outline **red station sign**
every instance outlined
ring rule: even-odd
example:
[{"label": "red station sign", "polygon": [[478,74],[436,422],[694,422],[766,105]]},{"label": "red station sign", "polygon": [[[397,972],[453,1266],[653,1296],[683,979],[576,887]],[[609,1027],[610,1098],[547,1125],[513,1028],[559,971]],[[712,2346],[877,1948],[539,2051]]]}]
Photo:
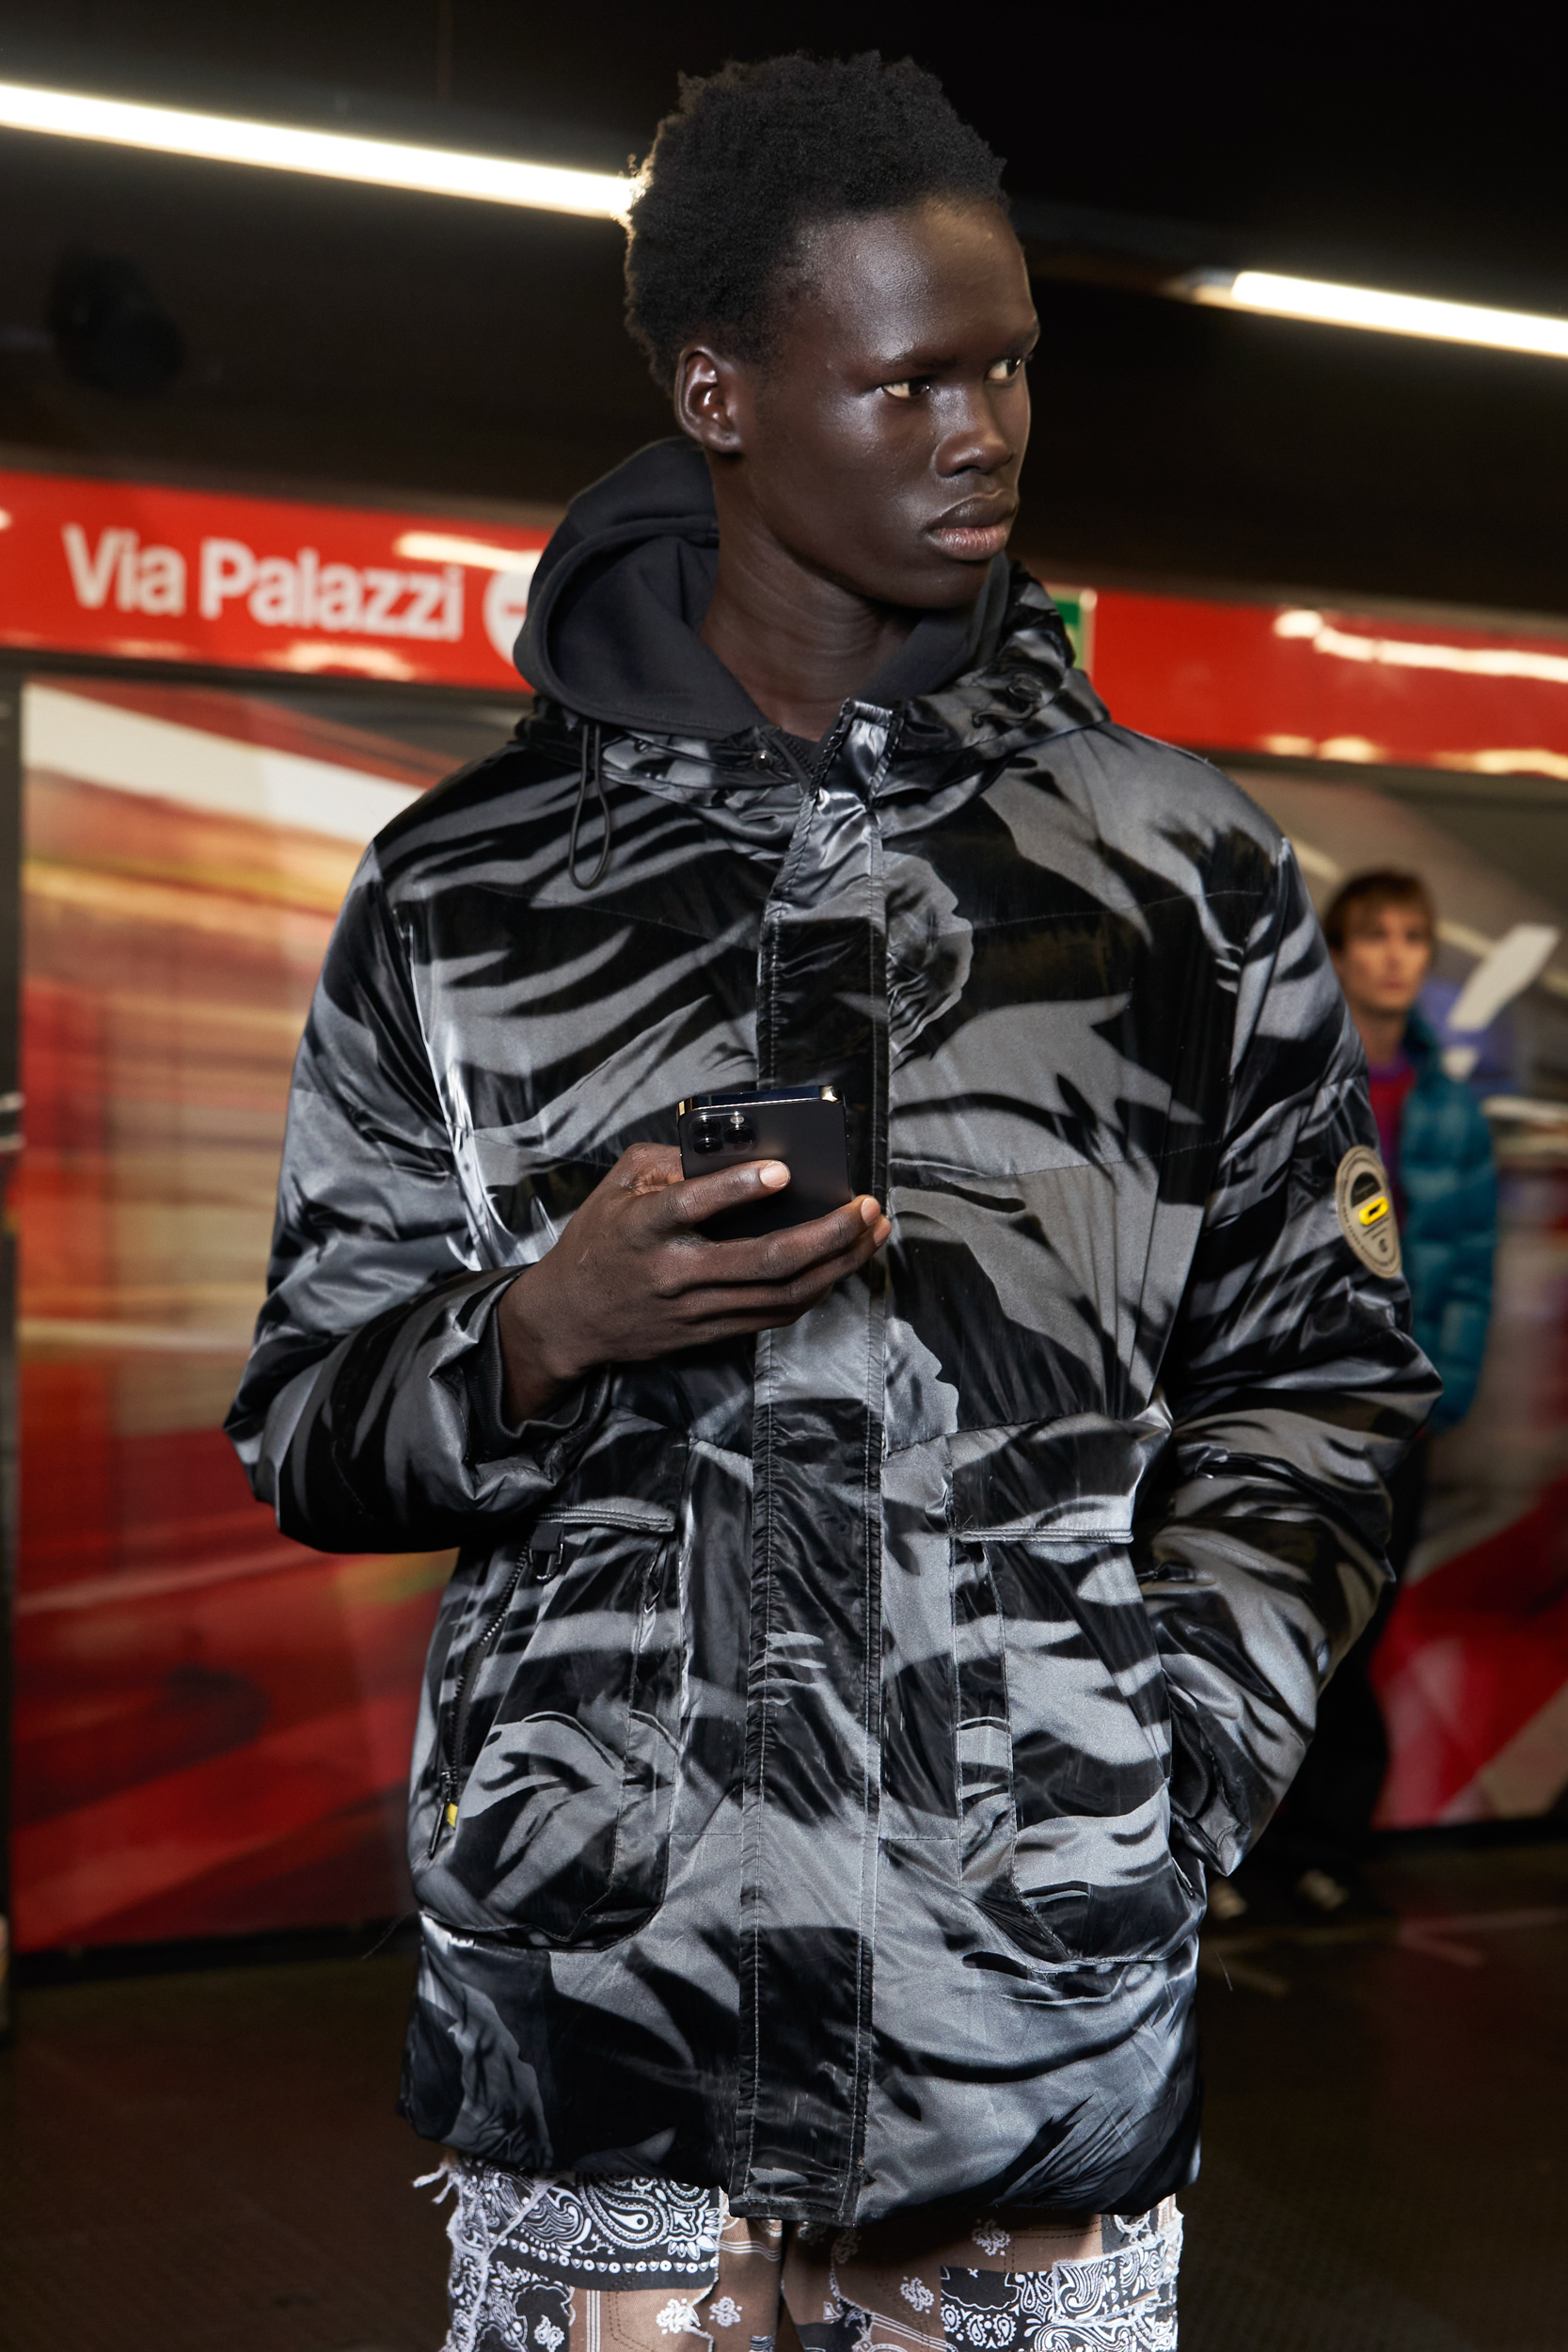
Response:
[{"label": "red station sign", "polygon": [[19,648],[310,675],[331,672],[393,682],[492,687],[516,684],[511,655],[545,531],[419,514],[184,490],[153,485],[0,470],[0,644]]},{"label": "red station sign", "polygon": [[[429,515],[14,470],[0,471],[0,646],[210,666],[492,689],[515,687],[511,653],[546,530]],[[1377,765],[1435,765],[1483,774],[1536,773],[1568,779],[1568,635],[1481,628],[1444,618],[1370,617],[1353,609],[1085,590],[1063,593],[1080,626],[1093,630],[1088,665],[1115,717],[1125,725],[1206,750]]]},{"label": "red station sign", "polygon": [[1532,773],[1568,779],[1568,634],[1487,629],[1437,618],[1367,616],[1353,608],[1227,601],[1102,590],[1093,605],[1093,682],[1120,723],[1164,739],[1213,751],[1365,765],[1433,766],[1494,777]]}]

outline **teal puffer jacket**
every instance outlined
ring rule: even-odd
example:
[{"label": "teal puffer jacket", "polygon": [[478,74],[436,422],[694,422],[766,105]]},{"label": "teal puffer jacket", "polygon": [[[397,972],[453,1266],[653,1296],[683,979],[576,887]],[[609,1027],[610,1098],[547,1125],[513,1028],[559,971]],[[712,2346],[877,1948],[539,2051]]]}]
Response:
[{"label": "teal puffer jacket", "polygon": [[1490,1315],[1497,1218],[1497,1186],[1487,1121],[1468,1087],[1444,1071],[1438,1036],[1418,1011],[1406,1030],[1405,1051],[1417,1071],[1416,1082],[1404,1103],[1401,1124],[1399,1182],[1405,1200],[1402,1242],[1404,1269],[1412,1295],[1415,1338],[1441,1375],[1445,1389],[1428,1425],[1433,1435],[1464,1420],[1473,1402],[1485,1352]]}]

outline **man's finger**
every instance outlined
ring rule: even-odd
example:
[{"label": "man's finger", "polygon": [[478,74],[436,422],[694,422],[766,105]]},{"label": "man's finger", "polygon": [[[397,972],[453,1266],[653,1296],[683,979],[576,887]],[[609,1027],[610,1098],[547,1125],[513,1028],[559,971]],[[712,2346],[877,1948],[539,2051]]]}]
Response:
[{"label": "man's finger", "polygon": [[785,1163],[775,1159],[765,1159],[737,1165],[671,1185],[657,1200],[657,1221],[670,1230],[695,1228],[724,1210],[772,1197],[788,1186],[789,1171]]},{"label": "man's finger", "polygon": [[705,1284],[779,1283],[826,1264],[839,1254],[858,1248],[866,1233],[883,1216],[879,1203],[867,1196],[860,1196],[844,1207],[814,1219],[752,1239],[714,1242],[691,1258],[690,1279]]},{"label": "man's finger", "polygon": [[683,1180],[682,1156],[677,1148],[643,1142],[628,1147],[606,1182],[618,1182],[626,1190],[637,1194],[657,1193]]},{"label": "man's finger", "polygon": [[863,1228],[860,1239],[852,1247],[805,1267],[788,1279],[720,1285],[705,1281],[687,1293],[688,1312],[696,1319],[754,1314],[776,1320],[800,1311],[827,1295],[845,1277],[858,1270],[885,1243],[891,1230],[885,1218],[879,1218],[876,1227]]},{"label": "man's finger", "polygon": [[[703,1247],[686,1255],[681,1285],[784,1281],[857,1244],[863,1232],[883,1216],[879,1204],[867,1196],[859,1196],[840,1209],[768,1234],[749,1238],[716,1240],[692,1231],[684,1207],[676,1211],[676,1229],[686,1228]],[[697,1179],[678,1189],[688,1194],[721,1181],[721,1177]],[[740,1194],[741,1202],[768,1197],[765,1189]],[[733,1193],[720,1204],[726,1207],[736,1205]],[[703,1222],[717,1210],[704,1208]]]}]

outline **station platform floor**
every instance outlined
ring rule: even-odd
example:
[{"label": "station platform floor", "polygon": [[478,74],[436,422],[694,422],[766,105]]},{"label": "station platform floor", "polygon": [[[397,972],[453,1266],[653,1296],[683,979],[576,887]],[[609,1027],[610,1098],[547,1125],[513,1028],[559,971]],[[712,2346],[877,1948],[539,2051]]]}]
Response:
[{"label": "station platform floor", "polygon": [[[1253,1910],[1206,1936],[1201,1978],[1208,2092],[1202,2179],[1187,2193],[1180,2337],[1183,2352],[1564,2352],[1568,2338],[1568,1843],[1477,1851],[1403,1851],[1374,1865],[1375,1888],[1390,1914],[1309,1924]],[[444,2338],[444,2216],[410,2182],[435,2159],[392,2113],[411,1963],[395,1946],[372,1958],[307,1955],[135,1974],[84,1973],[22,1985],[16,2043],[0,2056],[0,2346],[7,2352],[436,2352]]]}]

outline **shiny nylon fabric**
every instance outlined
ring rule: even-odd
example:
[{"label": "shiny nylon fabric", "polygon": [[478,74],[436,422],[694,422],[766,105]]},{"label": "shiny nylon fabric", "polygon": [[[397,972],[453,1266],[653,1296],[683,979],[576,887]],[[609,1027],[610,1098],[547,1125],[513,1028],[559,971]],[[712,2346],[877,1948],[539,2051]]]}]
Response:
[{"label": "shiny nylon fabric", "polygon": [[[737,2213],[865,2221],[940,2199],[1138,2212],[1191,2172],[1197,2123],[1191,1992],[1206,1867],[1232,1867],[1300,1762],[1321,1681],[1369,1617],[1380,1585],[1386,1476],[1432,1401],[1400,1283],[1370,1274],[1338,1233],[1334,1170],[1372,1132],[1358,1052],[1288,847],[1243,795],[1197,760],[1118,730],[1074,674],[1049,602],[1021,573],[992,663],[906,706],[847,705],[804,790],[767,729],[711,742],[605,731],[600,753],[615,853],[591,894],[565,872],[581,724],[546,705],[508,748],[428,798],[372,847],[339,924],[297,1068],[269,1297],[230,1431],[286,1532],[329,1549],[462,1545],[433,1644],[413,1772],[410,1848],[425,1937],[402,2103],[419,2131],[519,2170],[621,2171],[724,2188]],[[790,1330],[597,1376],[541,1425],[506,1424],[493,1308],[629,1142],[673,1139],[676,1098],[710,1087],[833,1081],[847,1100],[853,1180],[887,1200],[895,1232],[885,1254]]]}]

